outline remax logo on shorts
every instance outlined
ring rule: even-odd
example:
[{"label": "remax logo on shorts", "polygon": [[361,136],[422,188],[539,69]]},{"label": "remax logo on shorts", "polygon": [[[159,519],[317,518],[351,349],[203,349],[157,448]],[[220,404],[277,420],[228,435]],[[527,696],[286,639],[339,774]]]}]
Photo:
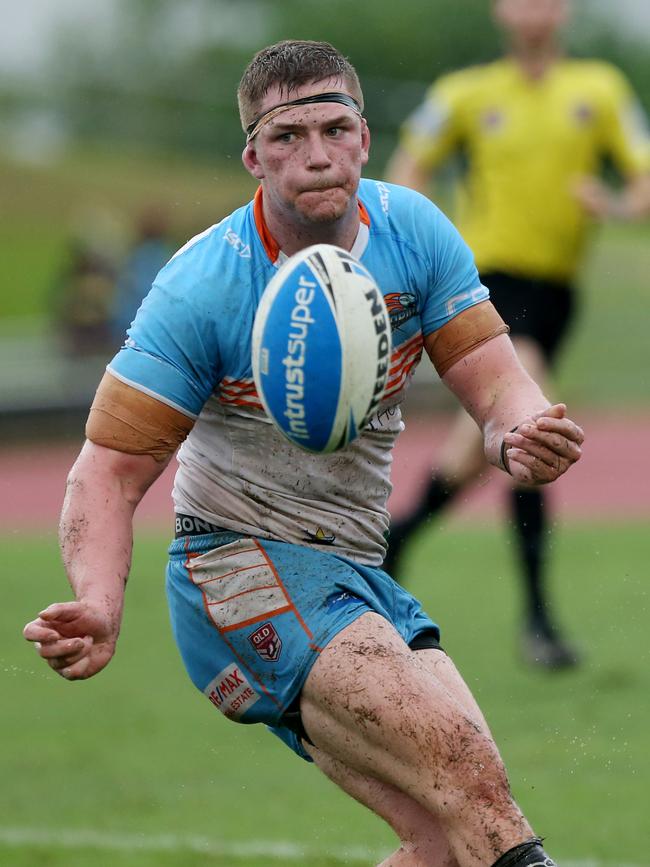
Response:
[{"label": "remax logo on shorts", "polygon": [[275,628],[270,621],[262,625],[249,635],[249,640],[255,650],[262,659],[266,661],[275,661],[279,658],[282,648],[282,641]]},{"label": "remax logo on shorts", "polygon": [[234,663],[224,669],[205,687],[203,691],[216,708],[222,712],[225,716],[231,719],[238,719],[258,701],[260,697],[253,689],[238,665]]}]

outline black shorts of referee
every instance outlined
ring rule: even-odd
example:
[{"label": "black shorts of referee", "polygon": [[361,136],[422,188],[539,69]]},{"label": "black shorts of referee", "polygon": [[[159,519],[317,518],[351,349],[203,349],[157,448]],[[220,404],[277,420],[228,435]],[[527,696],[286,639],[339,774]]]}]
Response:
[{"label": "black shorts of referee", "polygon": [[569,330],[577,309],[577,293],[575,287],[570,284],[543,279],[531,278],[498,271],[481,272],[481,282],[489,289],[491,301],[510,328],[510,337],[530,337],[540,346],[549,367],[553,362],[562,342]]}]

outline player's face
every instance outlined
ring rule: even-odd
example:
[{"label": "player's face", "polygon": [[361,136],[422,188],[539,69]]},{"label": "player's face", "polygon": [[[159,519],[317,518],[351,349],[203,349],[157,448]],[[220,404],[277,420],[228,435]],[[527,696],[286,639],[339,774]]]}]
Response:
[{"label": "player's face", "polygon": [[514,38],[525,43],[536,43],[552,40],[567,20],[568,12],[568,0],[496,0],[494,7],[495,20]]},{"label": "player's face", "polygon": [[[356,206],[356,194],[362,168],[368,162],[369,134],[366,123],[352,109],[338,103],[316,103],[289,109],[280,113],[263,126],[244,151],[243,160],[246,167],[263,185],[265,206],[302,223],[334,223]],[[340,79],[328,79],[304,85],[289,94],[275,87],[266,94],[260,110],[260,114],[285,101],[328,91],[351,93]]]}]

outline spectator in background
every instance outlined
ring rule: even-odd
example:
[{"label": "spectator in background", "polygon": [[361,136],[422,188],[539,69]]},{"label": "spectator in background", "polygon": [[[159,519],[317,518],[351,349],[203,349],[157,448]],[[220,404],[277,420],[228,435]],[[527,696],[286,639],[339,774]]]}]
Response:
[{"label": "spectator in background", "polygon": [[163,208],[151,205],[142,211],[136,223],[136,238],[120,269],[112,311],[112,331],[118,344],[122,341],[142,301],[149,291],[157,274],[173,253],[174,248],[170,239],[169,216]]},{"label": "spectator in background", "polygon": [[[463,202],[456,222],[475,255],[483,283],[490,289],[491,300],[509,325],[513,342],[524,365],[545,391],[548,374],[573,317],[576,299],[575,280],[590,222],[610,219],[632,220],[646,215],[650,209],[650,144],[642,112],[621,72],[604,62],[564,57],[559,34],[569,12],[567,0],[494,0],[493,13],[507,40],[507,55],[496,62],[446,75],[433,84],[424,102],[404,124],[399,145],[387,168],[388,180],[428,193],[432,174],[452,153],[462,155],[466,164]],[[545,578],[545,557],[550,538],[544,488],[514,486],[510,497],[525,587],[526,605],[523,651],[528,661],[554,669],[576,664],[578,654],[562,637],[550,610]],[[486,468],[479,431],[470,417],[461,411],[427,488],[404,521],[393,523],[385,568],[398,579],[404,577],[398,562],[405,543],[425,520],[438,513]],[[606,185],[598,175],[604,160],[612,161],[623,181],[619,190]]]},{"label": "spectator in background", "polygon": [[51,308],[55,328],[62,339],[64,350],[70,357],[109,354],[114,350],[111,323],[111,313],[115,289],[116,269],[112,257],[87,238],[76,236],[70,243],[64,267],[53,283],[51,291]]}]

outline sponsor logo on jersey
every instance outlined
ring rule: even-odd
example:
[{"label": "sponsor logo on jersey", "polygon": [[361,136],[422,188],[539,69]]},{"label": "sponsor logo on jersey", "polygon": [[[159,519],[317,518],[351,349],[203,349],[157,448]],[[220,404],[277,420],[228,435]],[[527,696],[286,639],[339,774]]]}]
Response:
[{"label": "sponsor logo on jersey", "polygon": [[335,534],[326,534],[320,526],[314,534],[308,530],[304,530],[305,534],[305,541],[325,545],[330,545],[334,543],[335,539]]},{"label": "sponsor logo on jersey", "polygon": [[233,719],[238,719],[258,701],[260,697],[251,686],[238,664],[234,663],[224,669],[207,685],[203,691],[215,707],[227,717]]},{"label": "sponsor logo on jersey", "polygon": [[282,641],[275,628],[271,622],[266,622],[249,635],[248,638],[253,647],[260,657],[265,661],[273,662],[279,658],[282,648]]},{"label": "sponsor logo on jersey", "polygon": [[416,296],[411,293],[406,293],[394,292],[383,296],[388,310],[392,330],[396,330],[407,321],[417,314],[416,302]]},{"label": "sponsor logo on jersey", "polygon": [[233,248],[238,255],[242,258],[251,258],[251,250],[250,245],[246,243],[230,228],[225,230],[224,238]]},{"label": "sponsor logo on jersey", "polygon": [[348,591],[343,591],[330,595],[326,601],[328,611],[332,611],[345,606],[351,603],[361,601],[359,597]]}]

